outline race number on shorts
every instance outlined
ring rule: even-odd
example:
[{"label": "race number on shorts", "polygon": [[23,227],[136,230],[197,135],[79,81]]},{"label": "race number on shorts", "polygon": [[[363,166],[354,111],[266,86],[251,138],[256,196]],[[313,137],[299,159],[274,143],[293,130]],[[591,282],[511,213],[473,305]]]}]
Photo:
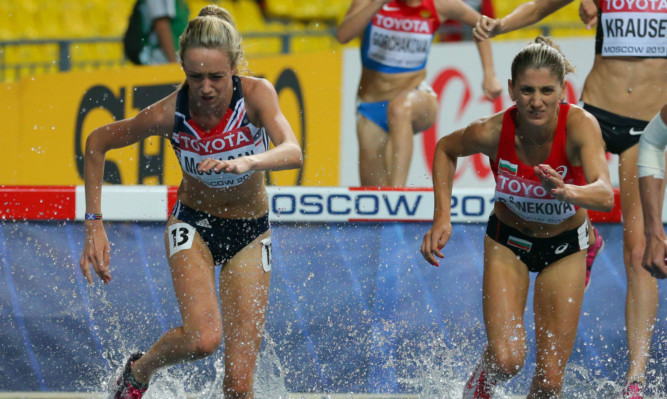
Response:
[{"label": "race number on shorts", "polygon": [[169,246],[169,257],[182,250],[191,249],[196,231],[195,228],[186,223],[176,223],[168,227],[169,240],[168,238]]},{"label": "race number on shorts", "polygon": [[262,240],[261,241],[262,265],[265,272],[270,272],[271,270],[272,255],[271,242],[271,238],[269,237]]}]

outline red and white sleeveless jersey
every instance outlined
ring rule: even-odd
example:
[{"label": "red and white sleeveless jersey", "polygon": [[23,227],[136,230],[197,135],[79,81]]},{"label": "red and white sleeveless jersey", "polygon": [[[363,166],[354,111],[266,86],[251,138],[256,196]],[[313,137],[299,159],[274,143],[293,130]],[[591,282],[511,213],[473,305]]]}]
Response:
[{"label": "red and white sleeveless jersey", "polygon": [[[505,111],[496,159],[491,161],[491,167],[496,179],[495,201],[503,204],[515,214],[527,221],[550,224],[559,224],[575,214],[577,209],[574,205],[556,199],[542,186],[532,167],[521,162],[516,154],[515,141],[516,126],[515,121],[517,110],[515,106]],[[566,142],[566,126],[567,116],[570,106],[566,103],[561,103],[558,123],[554,137],[550,154],[543,163],[549,165],[560,174],[566,184],[584,185],[586,182],[582,168],[573,166],[568,159],[565,146]]]}]

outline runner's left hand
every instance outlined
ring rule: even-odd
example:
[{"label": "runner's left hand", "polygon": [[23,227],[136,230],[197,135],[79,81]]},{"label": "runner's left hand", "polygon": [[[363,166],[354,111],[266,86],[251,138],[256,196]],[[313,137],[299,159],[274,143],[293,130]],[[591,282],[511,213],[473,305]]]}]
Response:
[{"label": "runner's left hand", "polygon": [[206,159],[198,165],[198,171],[206,173],[204,172],[212,171],[218,173],[222,172],[225,173],[242,174],[252,170],[252,163],[250,157],[243,156],[235,159],[224,161],[216,160],[209,158]]},{"label": "runner's left hand", "polygon": [[482,86],[485,96],[488,100],[492,101],[497,98],[501,94],[503,90],[502,86],[498,80],[495,76],[489,77],[485,76],[483,82]]},{"label": "runner's left hand", "polygon": [[487,40],[497,35],[500,31],[501,24],[499,19],[490,18],[482,14],[473,29],[473,38],[477,41],[482,41]]},{"label": "runner's left hand", "polygon": [[579,14],[581,21],[585,24],[587,29],[591,29],[593,27],[597,24],[597,14],[598,10],[593,0],[582,0],[580,4],[579,10]]},{"label": "runner's left hand", "polygon": [[534,171],[536,175],[540,180],[544,189],[560,201],[568,202],[568,194],[567,186],[564,182],[562,176],[550,166],[545,164],[541,164],[534,167]]}]

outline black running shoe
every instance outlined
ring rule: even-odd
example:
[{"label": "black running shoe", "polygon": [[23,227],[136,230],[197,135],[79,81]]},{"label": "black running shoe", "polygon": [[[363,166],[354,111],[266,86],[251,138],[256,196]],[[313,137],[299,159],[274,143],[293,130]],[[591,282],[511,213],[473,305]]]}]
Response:
[{"label": "black running shoe", "polygon": [[122,375],[118,378],[116,390],[113,399],[141,399],[148,388],[148,384],[140,384],[134,377],[131,370],[131,365],[137,360],[143,356],[143,352],[138,352],[131,355],[127,361]]}]

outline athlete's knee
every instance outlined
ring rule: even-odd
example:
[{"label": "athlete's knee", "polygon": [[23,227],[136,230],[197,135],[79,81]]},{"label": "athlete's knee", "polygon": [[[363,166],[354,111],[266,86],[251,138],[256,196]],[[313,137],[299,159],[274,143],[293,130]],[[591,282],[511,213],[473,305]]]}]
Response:
[{"label": "athlete's knee", "polygon": [[389,102],[387,106],[387,116],[389,120],[409,120],[411,113],[411,105],[408,97],[404,95],[400,95]]},{"label": "athlete's knee", "polygon": [[624,249],[626,261],[630,263],[626,266],[631,273],[643,272],[642,263],[643,257],[645,250],[645,243],[643,239],[643,234],[639,237],[634,237],[630,240],[624,240]]},{"label": "athlete's knee", "polygon": [[509,346],[501,348],[496,348],[495,350],[489,349],[488,355],[490,356],[491,363],[489,364],[490,368],[490,372],[494,375],[497,380],[505,380],[513,377],[519,373],[524,366],[526,353],[525,345],[520,345],[516,346]]},{"label": "athlete's knee", "polygon": [[642,269],[639,271],[644,271],[641,265],[642,263],[644,252],[645,252],[643,246],[641,247],[637,247],[633,248],[630,253],[631,261],[633,268]]},{"label": "athlete's knee", "polygon": [[207,331],[198,331],[189,335],[189,351],[193,359],[199,359],[207,357],[215,353],[222,341],[222,329],[211,329]]}]

